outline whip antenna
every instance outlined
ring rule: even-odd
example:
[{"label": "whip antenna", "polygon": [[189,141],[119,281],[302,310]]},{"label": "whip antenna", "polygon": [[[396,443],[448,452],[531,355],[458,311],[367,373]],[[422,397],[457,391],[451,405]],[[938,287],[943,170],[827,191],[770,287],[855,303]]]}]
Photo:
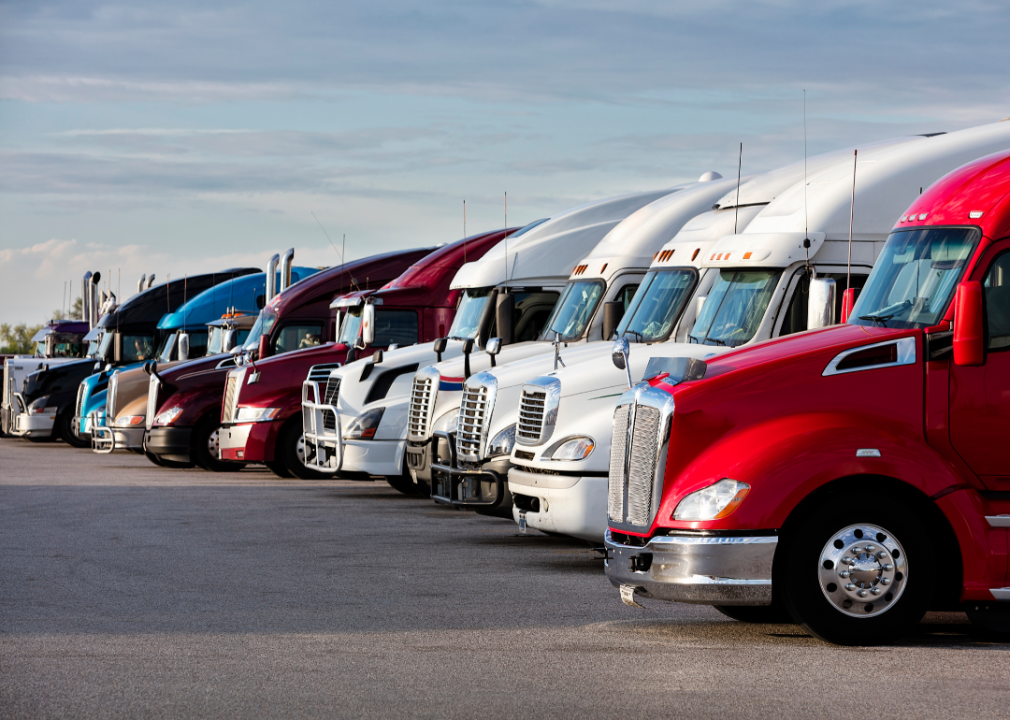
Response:
[{"label": "whip antenna", "polygon": [[811,243],[809,237],[808,208],[807,197],[807,161],[808,157],[807,144],[807,129],[805,93],[805,88],[803,91],[803,122],[804,144],[804,208],[805,236],[803,244],[805,251],[805,271],[809,279],[811,274],[809,260],[809,250]]},{"label": "whip antenna", "polygon": [[738,166],[738,180],[736,194],[734,225],[734,234],[737,234],[740,189],[742,166],[742,151],[743,143],[741,142],[740,144]]},{"label": "whip antenna", "polygon": [[848,244],[848,254],[846,280],[846,290],[850,289],[851,263],[851,255],[853,235],[854,205],[856,181],[856,170],[858,149],[854,149],[853,175],[852,191],[850,205],[850,222]]},{"label": "whip antenna", "polygon": [[466,237],[467,239],[466,230],[466,203],[464,198],[463,203],[463,227],[464,249],[464,265],[466,262],[466,258],[467,244]]},{"label": "whip antenna", "polygon": [[507,227],[508,229],[507,216],[507,192],[504,193],[504,215],[505,223],[504,227],[505,239],[505,291],[507,295],[508,289],[508,255],[507,242],[508,234]]},{"label": "whip antenna", "polygon": [[325,230],[321,223],[315,215],[311,210],[310,213],[316,221],[333,248],[336,253],[337,251],[335,246]]}]

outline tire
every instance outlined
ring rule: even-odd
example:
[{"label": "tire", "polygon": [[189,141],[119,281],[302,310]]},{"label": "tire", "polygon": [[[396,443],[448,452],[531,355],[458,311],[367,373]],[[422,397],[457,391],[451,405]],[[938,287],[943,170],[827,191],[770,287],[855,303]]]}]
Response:
[{"label": "tire", "polygon": [[147,459],[155,465],[159,467],[164,467],[163,461],[155,455],[145,450],[144,454]]},{"label": "tire", "polygon": [[332,477],[306,467],[302,461],[304,454],[303,431],[300,414],[288,422],[279,434],[276,442],[274,454],[275,458],[274,464],[266,463],[278,476],[285,477],[273,466],[278,463],[289,476],[295,478],[309,480],[327,479]]},{"label": "tire", "polygon": [[826,501],[804,512],[806,516],[790,534],[776,556],[773,581],[792,616],[811,634],[825,641],[841,645],[862,646],[885,644],[907,633],[921,620],[928,608],[934,589],[933,573],[925,566],[936,556],[934,544],[908,498],[874,494],[872,504],[866,502],[866,492],[834,494]]},{"label": "tire", "polygon": [[392,488],[403,494],[413,496],[419,495],[417,488],[418,486],[414,484],[413,480],[410,475],[400,475],[396,476],[386,476],[385,480]]},{"label": "tire", "polygon": [[236,463],[219,460],[218,454],[220,423],[218,417],[211,413],[200,420],[194,428],[191,438],[191,456],[199,467],[212,472],[236,472],[245,467],[245,463]]},{"label": "tire", "polygon": [[736,621],[754,624],[791,624],[795,622],[784,603],[777,599],[773,599],[773,604],[766,606],[715,606],[716,611]]},{"label": "tire", "polygon": [[74,432],[73,423],[73,410],[67,409],[57,417],[54,435],[58,434],[61,439],[69,445],[76,448],[91,448],[91,438],[82,438]]}]

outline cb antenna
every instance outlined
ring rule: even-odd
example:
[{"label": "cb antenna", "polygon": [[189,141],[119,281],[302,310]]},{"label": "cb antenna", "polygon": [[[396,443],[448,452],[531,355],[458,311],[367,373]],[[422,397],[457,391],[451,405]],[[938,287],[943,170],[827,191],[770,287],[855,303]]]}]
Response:
[{"label": "cb antenna", "polygon": [[507,295],[508,289],[508,257],[507,240],[508,236],[507,209],[507,190],[504,195],[504,217],[505,223],[504,227],[505,239],[505,271],[506,269],[505,278],[505,292]]},{"label": "cb antenna", "polygon": [[803,246],[805,250],[805,271],[809,280],[811,276],[811,272],[809,260],[809,250],[811,243],[809,236],[808,210],[807,197],[807,161],[808,157],[807,142],[806,94],[805,88],[803,91],[803,125],[804,147],[804,216],[805,227]]},{"label": "cb antenna", "polygon": [[853,235],[854,205],[856,182],[856,173],[858,149],[854,149],[853,164],[853,177],[851,198],[850,205],[850,221],[848,243],[848,252],[846,282],[846,291],[850,288],[851,276],[851,255]]},{"label": "cb antenna", "polygon": [[464,249],[464,263],[466,263],[467,242],[466,239],[466,202],[464,198],[463,203],[463,227]]},{"label": "cb antenna", "polygon": [[742,153],[743,143],[741,142],[740,144],[738,166],[738,180],[736,194],[734,226],[734,235],[737,234],[738,228],[739,199],[740,195],[740,190],[742,167]]},{"label": "cb antenna", "polygon": [[[338,252],[336,248],[325,229],[321,223],[315,215],[311,210],[310,213],[314,218],[333,248],[335,252]],[[343,257],[342,260],[343,263]]]}]

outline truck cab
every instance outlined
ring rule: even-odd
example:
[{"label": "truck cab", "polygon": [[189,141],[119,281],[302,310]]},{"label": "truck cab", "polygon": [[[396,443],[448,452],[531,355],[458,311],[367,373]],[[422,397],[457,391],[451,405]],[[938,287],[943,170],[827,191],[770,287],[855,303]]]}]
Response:
[{"label": "truck cab", "polygon": [[[843,291],[862,286],[896,218],[920,191],[957,165],[1003,145],[1010,137],[1010,128],[999,124],[931,137],[920,137],[886,147],[850,149],[847,155],[777,194],[741,231],[718,238],[702,259],[708,274],[695,292],[695,312],[685,313],[674,333],[665,342],[640,342],[657,339],[645,322],[632,321],[620,328],[619,368],[605,356],[547,374],[526,384],[516,421],[528,413],[533,421],[517,435],[509,478],[515,498],[513,516],[519,524],[599,542],[606,528],[606,483],[612,456],[611,441],[615,403],[622,392],[641,380],[650,360],[658,357],[706,360],[739,348],[839,322]],[[536,413],[537,398],[545,393],[558,398],[549,415]],[[650,298],[646,288],[641,302]]]},{"label": "truck cab", "polygon": [[863,290],[845,294],[846,324],[802,333],[702,361],[654,360],[643,383],[621,396],[616,409],[608,494],[607,575],[629,605],[646,598],[713,605],[734,618],[759,621],[784,610],[816,637],[839,644],[866,645],[888,642],[904,633],[930,609],[963,609],[974,623],[1006,630],[1010,616],[1008,553],[1010,469],[1001,450],[1010,411],[1010,205],[1010,154],[1005,151],[966,164],[931,185],[899,216]]},{"label": "truck cab", "polygon": [[[303,384],[308,374],[314,380],[325,379],[330,371],[357,357],[369,357],[377,375],[387,384],[396,378],[395,372],[375,360],[391,347],[428,342],[445,333],[450,326],[458,294],[448,289],[448,281],[467,258],[479,258],[513,230],[484,232],[434,249],[415,251],[407,267],[399,266],[400,273],[379,287],[357,288],[331,299],[330,310],[343,313],[338,342],[318,352],[297,352],[275,360],[256,361],[257,382],[240,384],[223,412],[232,413],[223,423],[222,459],[264,463],[282,477],[318,477],[318,473],[305,465],[302,416]],[[245,418],[264,409],[272,410],[269,422],[251,423]],[[235,376],[245,376],[246,368],[233,370]]]}]

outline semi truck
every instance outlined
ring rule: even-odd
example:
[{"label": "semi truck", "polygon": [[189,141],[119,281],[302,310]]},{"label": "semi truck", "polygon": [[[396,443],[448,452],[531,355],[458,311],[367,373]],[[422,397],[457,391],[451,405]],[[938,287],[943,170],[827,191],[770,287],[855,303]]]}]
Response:
[{"label": "semi truck", "polygon": [[[101,454],[118,450],[143,451],[150,371],[163,372],[181,362],[201,358],[208,354],[211,323],[220,324],[230,318],[254,316],[266,303],[268,273],[257,273],[219,283],[186,301],[178,310],[161,318],[157,327],[164,333],[155,359],[115,370],[107,379],[101,373],[84,381],[83,385],[107,383],[105,392],[80,392],[83,403],[78,412],[91,432],[93,449]],[[294,253],[292,248],[284,256],[274,255],[267,264],[269,269],[281,266],[273,273],[274,287],[280,291],[318,272],[317,268],[293,267]],[[245,329],[246,335],[251,329],[251,325]]]},{"label": "semi truck", "polygon": [[[164,313],[179,307],[187,293],[199,293],[221,280],[260,272],[255,268],[238,268],[212,274],[198,275],[145,288],[123,303],[109,310],[97,320],[97,300],[90,302],[88,310],[96,322],[86,339],[99,342],[93,358],[61,365],[34,373],[26,379],[24,393],[19,399],[19,411],[15,418],[13,434],[36,439],[57,436],[75,447],[90,447],[90,436],[79,436],[80,421],[75,422],[75,414],[81,381],[95,373],[151,358],[164,333],[156,327]],[[104,391],[104,381],[93,390]],[[94,288],[97,272],[89,281]],[[97,288],[88,294],[97,299]]]},{"label": "semi truck", "polygon": [[[315,379],[357,357],[370,357],[369,372],[374,372],[377,389],[388,388],[397,376],[379,360],[383,351],[428,342],[444,335],[451,326],[459,293],[449,290],[449,282],[466,260],[478,260],[492,247],[514,232],[516,228],[483,233],[442,246],[417,258],[397,277],[378,290],[357,290],[335,298],[331,307],[344,313],[342,342],[314,351],[296,352],[256,363],[255,369],[243,367],[231,371],[226,390],[234,388],[223,410],[221,456],[223,460],[264,463],[282,477],[319,478],[319,472],[306,466],[301,405],[303,383],[308,373]],[[256,423],[242,419],[251,415],[265,419]],[[257,382],[251,383],[242,379],[254,372]]]},{"label": "semi truck", "polygon": [[[610,470],[613,411],[619,393],[640,380],[651,358],[663,356],[704,359],[744,346],[839,321],[841,293],[861,286],[883,245],[895,217],[925,188],[956,166],[1010,143],[1010,123],[999,123],[942,135],[921,138],[873,151],[859,151],[859,165],[851,155],[778,196],[740,232],[719,239],[706,254],[703,265],[711,269],[711,285],[695,291],[702,309],[692,318],[684,317],[673,339],[658,344],[630,344],[636,333],[648,337],[649,329],[632,322],[621,328],[619,352],[626,366],[622,371],[602,357],[550,373],[524,385],[517,419],[523,418],[512,457],[509,481],[514,497],[513,517],[519,524],[581,537],[598,544],[606,528],[607,476]],[[547,414],[537,415],[535,409],[540,392],[556,398]],[[818,290],[834,281],[834,299]],[[558,459],[558,450],[566,444],[575,451]]]},{"label": "semi truck", "polygon": [[929,610],[964,610],[973,623],[1005,632],[1010,628],[1008,554],[1010,467],[1002,450],[1010,404],[1010,152],[1002,151],[960,167],[930,186],[900,213],[864,289],[844,295],[848,322],[704,359],[656,359],[645,373],[647,380],[621,396],[613,416],[613,451],[610,461],[606,573],[628,605],[644,598],[713,605],[737,619],[760,621],[782,607],[813,636],[847,646],[885,643],[907,632]]},{"label": "semi truck", "polygon": [[375,289],[394,279],[429,249],[386,253],[328,268],[276,294],[269,287],[267,300],[248,336],[238,355],[216,356],[188,362],[162,373],[155,370],[149,378],[144,449],[149,460],[161,466],[191,465],[195,463],[211,471],[238,471],[243,465],[221,461],[219,455],[222,397],[227,374],[244,356],[255,360],[298,350],[306,340],[317,352],[325,352],[324,344],[333,342],[341,331],[340,316],[329,307],[333,297],[360,288]]},{"label": "semi truck", "polygon": [[[679,189],[667,188],[662,190],[631,194],[579,206],[528,225],[487,253],[480,261],[465,264],[452,280],[450,289],[460,293],[459,307],[448,335],[434,342],[384,353],[382,367],[385,373],[396,373],[394,382],[377,393],[378,376],[364,371],[364,360],[331,371],[325,385],[335,390],[316,403],[312,384],[306,385],[303,407],[306,442],[311,444],[310,463],[315,471],[332,474],[383,476],[398,491],[428,493],[427,483],[415,473],[421,454],[405,455],[409,405],[415,372],[422,367],[452,358],[462,358],[464,375],[473,367],[487,367],[493,359],[483,351],[491,335],[500,337],[496,344],[506,346],[502,353],[513,359],[543,350],[535,341],[555,307],[572,269],[614,226],[642,207]],[[433,392],[459,392],[463,377],[455,377],[427,389]]]}]

